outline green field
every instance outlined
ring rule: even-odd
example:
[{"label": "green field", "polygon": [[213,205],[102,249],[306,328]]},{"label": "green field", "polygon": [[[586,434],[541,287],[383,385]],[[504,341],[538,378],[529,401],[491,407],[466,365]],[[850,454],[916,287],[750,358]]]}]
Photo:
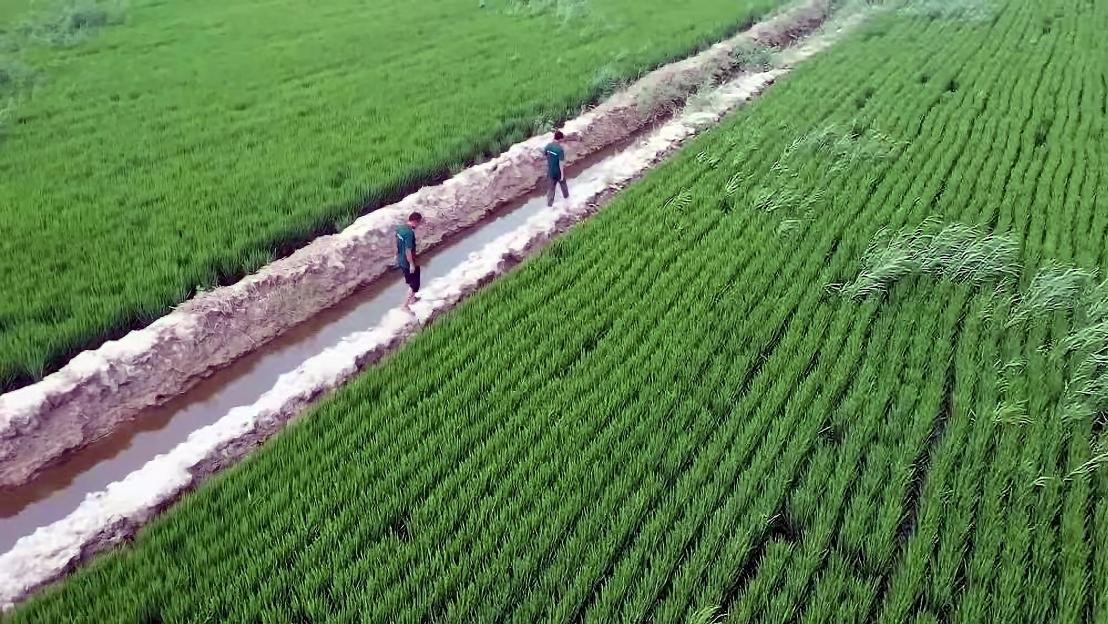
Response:
[{"label": "green field", "polygon": [[190,495],[123,550],[99,560],[15,613],[16,622],[346,621],[559,622],[882,622],[1108,622],[1108,383],[1108,289],[1097,276],[1108,269],[1106,3],[1066,0],[1011,0],[989,4],[947,1],[882,16],[794,74],[515,273],[488,288],[238,467]]},{"label": "green field", "polygon": [[[245,0],[133,1],[120,6],[95,0],[0,0],[0,112],[0,220],[0,391],[39,378],[79,351],[159,317],[200,288],[233,280],[320,233],[348,224],[355,216],[565,119],[625,78],[723,37],[779,4],[779,0],[589,0],[487,0],[483,9],[477,0],[331,0],[311,2]],[[59,15],[107,19],[109,26],[74,37]]]}]

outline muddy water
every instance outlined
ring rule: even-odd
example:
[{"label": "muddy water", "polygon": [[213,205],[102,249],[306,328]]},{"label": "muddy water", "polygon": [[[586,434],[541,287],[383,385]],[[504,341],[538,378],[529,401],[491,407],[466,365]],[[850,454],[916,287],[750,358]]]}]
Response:
[{"label": "muddy water", "polygon": [[[142,413],[133,423],[39,474],[29,484],[0,493],[0,553],[8,551],[20,537],[31,534],[36,528],[60,520],[75,509],[88,493],[98,492],[184,441],[191,432],[216,421],[236,406],[251,404],[275,385],[281,375],[291,371],[308,358],[340,342],[344,336],[373,327],[387,311],[401,304],[406,294],[406,286],[397,272],[389,272],[362,288],[332,308],[321,313],[198,384],[192,390],[162,406]],[[444,240],[420,257],[424,282],[446,272],[501,235],[515,229],[546,206],[545,189],[539,189],[524,197],[499,207],[480,222]],[[607,159],[632,145],[645,131],[567,167],[571,195],[575,178],[581,180],[596,174]]]}]

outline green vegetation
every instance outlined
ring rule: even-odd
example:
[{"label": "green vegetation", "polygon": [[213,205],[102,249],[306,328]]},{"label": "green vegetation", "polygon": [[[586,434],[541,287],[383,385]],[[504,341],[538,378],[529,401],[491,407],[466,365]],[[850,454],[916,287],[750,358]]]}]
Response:
[{"label": "green vegetation", "polygon": [[31,40],[45,43],[54,46],[74,45],[97,33],[101,28],[122,23],[124,14],[124,6],[120,1],[112,2],[104,0],[60,0],[32,14],[19,25],[18,31],[25,35]]},{"label": "green vegetation", "polygon": [[[511,276],[491,286],[241,465],[192,494],[121,551],[99,560],[16,613],[12,621],[781,622],[1108,622],[1108,400],[1108,288],[1097,281],[1108,271],[1106,56],[1108,3],[1065,0],[1009,0],[987,22],[889,13],[815,60]],[[870,270],[890,239],[908,245],[904,268],[865,292],[836,292]],[[766,192],[790,192],[819,201],[760,207]],[[879,135],[896,150],[862,149]]]},{"label": "green vegetation", "polygon": [[[531,1],[419,0],[234,1],[0,0],[0,258],[0,389],[38,379],[78,351],[155,319],[198,289],[226,283],[355,216],[578,113],[581,106],[643,70],[684,55],[734,31],[779,4],[780,0],[649,0]],[[33,73],[36,87],[9,93],[4,83],[24,82]]]}]

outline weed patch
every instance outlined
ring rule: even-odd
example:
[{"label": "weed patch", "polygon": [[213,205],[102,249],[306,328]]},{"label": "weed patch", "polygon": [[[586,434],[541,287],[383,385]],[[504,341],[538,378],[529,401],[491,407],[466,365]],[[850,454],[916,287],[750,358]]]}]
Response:
[{"label": "weed patch", "polygon": [[1016,278],[1019,273],[1019,245],[1009,236],[989,234],[977,227],[958,223],[942,226],[937,220],[931,219],[915,228],[901,231],[891,235],[886,231],[879,232],[863,256],[861,270],[853,281],[832,287],[844,296],[859,299],[887,291],[890,285],[906,277],[914,275],[928,275],[957,282],[966,282],[979,286],[989,281]]},{"label": "weed patch", "polygon": [[949,20],[958,20],[974,22],[983,22],[992,19],[996,10],[991,0],[909,0],[898,10],[904,15],[934,20],[940,19]]},{"label": "weed patch", "polygon": [[23,94],[33,86],[37,73],[29,66],[18,59],[0,57],[0,95],[14,97]]},{"label": "weed patch", "polygon": [[121,2],[109,2],[101,0],[64,0],[27,18],[21,27],[22,33],[33,40],[56,46],[70,46],[81,42],[105,27],[123,23],[126,6]]},{"label": "weed patch", "polygon": [[1036,273],[1026,290],[1021,295],[1014,297],[1013,312],[1007,323],[1009,327],[1036,317],[1041,317],[1055,311],[1074,309],[1092,284],[1095,274],[1087,270],[1056,265],[1045,268]]},{"label": "weed patch", "polygon": [[626,85],[626,73],[620,71],[615,61],[611,61],[601,66],[595,70],[589,84],[589,89],[593,99],[598,101],[606,98],[618,91]]},{"label": "weed patch", "polygon": [[745,41],[731,49],[731,61],[736,70],[757,72],[769,70],[776,64],[776,53],[766,45],[753,41]]}]

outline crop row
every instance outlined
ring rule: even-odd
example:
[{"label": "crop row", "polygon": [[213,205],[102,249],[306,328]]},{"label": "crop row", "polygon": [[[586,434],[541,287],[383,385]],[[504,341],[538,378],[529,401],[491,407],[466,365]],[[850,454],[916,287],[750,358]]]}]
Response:
[{"label": "crop row", "polygon": [[156,319],[200,289],[231,281],[323,233],[342,227],[361,214],[569,118],[624,79],[719,39],[779,4],[779,0],[695,0],[683,3],[596,0],[565,2],[438,0],[431,2],[332,0],[314,3],[201,1],[185,3],[130,3],[125,21],[73,46],[47,47],[16,36],[22,30],[0,23],[0,109],[6,106],[9,68],[33,80],[0,142],[0,355],[0,391],[35,380],[64,363],[74,353]]},{"label": "crop row", "polygon": [[[1106,439],[1100,414],[1065,411],[1084,354],[1061,347],[1095,317],[1079,306],[1032,306],[1035,276],[1063,265],[1108,271],[1102,210],[1105,103],[1102,29],[1108,25],[1108,6],[1062,0],[1011,0],[982,14],[887,12],[626,192],[590,221],[444,319],[238,467],[206,485],[141,533],[135,544],[98,561],[16,613],[15,621],[245,620],[682,622],[693,616],[737,622],[1083,622],[1108,618],[1108,475],[1095,460]],[[908,270],[869,295],[854,297],[836,287],[858,277],[875,245],[936,222],[1018,242],[1017,270],[960,282],[959,271]],[[921,245],[907,251],[944,256],[915,259],[908,267],[945,266],[959,257],[952,246]]]}]

